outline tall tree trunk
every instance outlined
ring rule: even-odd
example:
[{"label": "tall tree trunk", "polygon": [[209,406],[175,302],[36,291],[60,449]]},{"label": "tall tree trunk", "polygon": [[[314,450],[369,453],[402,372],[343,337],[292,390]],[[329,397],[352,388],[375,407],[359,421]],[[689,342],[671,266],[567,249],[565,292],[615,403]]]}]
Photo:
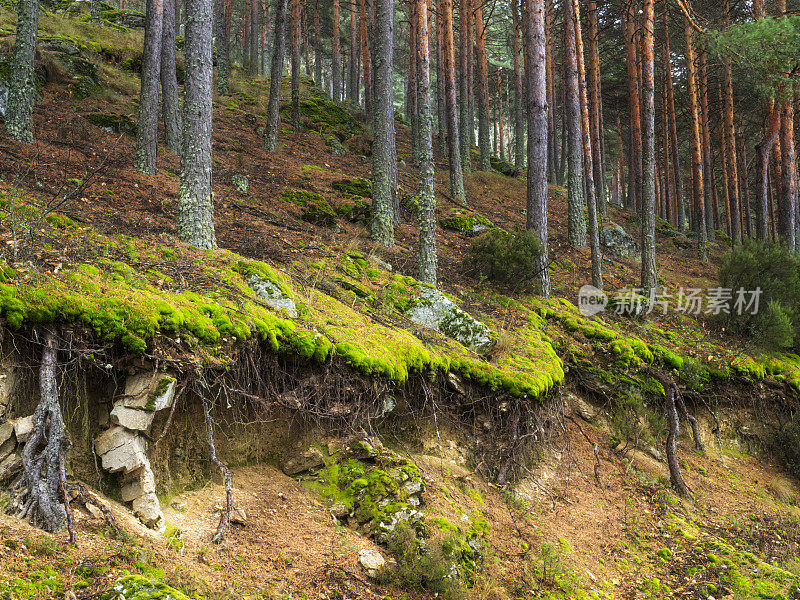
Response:
[{"label": "tall tree trunk", "polygon": [[490,137],[489,98],[488,65],[486,46],[486,33],[482,8],[479,4],[474,11],[475,21],[477,76],[478,100],[477,104],[478,116],[478,143],[480,151],[480,171],[491,171],[491,148]]},{"label": "tall tree trunk", "polygon": [[167,146],[176,154],[180,154],[182,143],[182,129],[180,101],[178,89],[176,72],[175,15],[175,0],[164,0],[163,25],[163,35],[161,52],[160,76],[162,92],[162,109]]},{"label": "tall tree trunk", "polygon": [[556,124],[557,100],[555,78],[555,33],[553,0],[546,0],[545,4],[546,42],[547,99],[548,105],[548,170],[550,181],[560,185],[563,181],[560,161],[563,161],[563,153],[560,157]]},{"label": "tall tree trunk", "polygon": [[291,115],[292,125],[295,129],[299,129],[301,125],[300,101],[301,37],[301,23],[300,0],[290,0],[291,28]]},{"label": "tall tree trunk", "polygon": [[693,28],[688,18],[684,18],[685,26],[687,77],[687,86],[689,91],[692,134],[692,175],[694,198],[693,204],[696,216],[698,237],[698,257],[701,262],[707,262],[705,203],[705,193],[703,175],[703,144],[701,128],[701,121],[697,81],[696,55],[694,45],[694,33]]},{"label": "tall tree trunk", "polygon": [[781,185],[780,214],[781,236],[790,251],[794,251],[797,247],[797,208],[798,194],[796,177],[797,161],[794,136],[794,114],[793,97],[790,96],[784,104],[782,111],[780,139],[781,143]]},{"label": "tall tree trunk", "polygon": [[675,213],[678,229],[685,234],[686,228],[686,215],[678,138],[675,111],[674,90],[670,49],[669,44],[669,12],[667,4],[665,8],[664,29],[665,38],[664,47],[664,56],[667,91],[667,111],[669,124],[670,146],[672,157],[673,190],[676,209]]},{"label": "tall tree trunk", "polygon": [[623,31],[626,54],[627,77],[630,112],[631,150],[631,166],[629,170],[631,183],[628,192],[629,201],[632,208],[639,210],[641,199],[642,165],[642,149],[641,122],[638,63],[636,47],[635,15],[637,0],[630,0],[623,8]]},{"label": "tall tree trunk", "polygon": [[[512,15],[513,54],[514,86],[513,122],[514,132],[514,166],[517,171],[521,171],[524,167],[524,125],[522,73],[520,61],[521,46],[520,41],[519,8],[519,0],[513,0],[511,5]],[[549,167],[552,161],[548,159]],[[553,147],[549,143],[548,148]]]},{"label": "tall tree trunk", "polygon": [[503,106],[503,92],[502,71],[499,66],[497,69],[497,83],[498,91],[497,89],[498,105],[498,116],[499,148],[499,157],[504,160],[505,159],[504,142]]},{"label": "tall tree trunk", "polygon": [[420,183],[418,219],[419,218],[418,278],[424,282],[437,285],[437,264],[435,198],[434,188],[435,178],[435,167],[433,159],[432,133],[433,117],[431,104],[430,81],[429,17],[426,0],[414,0],[415,5],[414,10],[416,17],[416,46],[412,47],[416,54],[416,62],[418,66],[417,81],[419,132]]},{"label": "tall tree trunk", "polygon": [[148,175],[154,175],[156,171],[159,94],[160,66],[163,19],[164,0],[146,0],[146,22],[143,55],[142,72],[137,126],[136,145],[133,161],[133,165],[136,170]]},{"label": "tall tree trunk", "polygon": [[757,161],[757,195],[756,234],[758,239],[767,239],[769,235],[769,225],[770,221],[768,211],[769,173],[770,158],[780,132],[780,108],[778,104],[773,102],[770,108],[765,137],[756,145]]},{"label": "tall tree trunk", "polygon": [[37,43],[40,6],[39,0],[17,0],[17,24],[13,58],[11,67],[7,105],[4,119],[6,130],[9,136],[18,141],[28,143],[33,143],[33,108],[35,97],[35,72],[34,65]]},{"label": "tall tree trunk", "polygon": [[711,145],[711,138],[709,120],[708,84],[707,80],[706,51],[702,48],[699,53],[699,67],[701,132],[703,143],[703,166],[704,188],[707,196],[704,206],[707,240],[713,242],[715,238],[715,219],[713,205],[716,185],[713,164],[713,151]]},{"label": "tall tree trunk", "polygon": [[216,75],[216,85],[218,93],[225,95],[229,93],[230,62],[229,49],[229,40],[228,21],[226,17],[226,0],[214,0],[214,42],[217,50],[216,55],[217,64]]},{"label": "tall tree trunk", "polygon": [[619,186],[620,190],[619,197],[619,207],[626,206],[628,203],[626,196],[625,162],[625,155],[622,134],[621,118],[619,111],[617,111],[616,120],[618,139],[619,157],[618,170]]},{"label": "tall tree trunk", "polygon": [[471,170],[471,132],[473,125],[471,119],[469,97],[469,76],[471,51],[472,9],[470,0],[460,0],[459,9],[460,18],[459,49],[459,96],[460,102],[459,107],[460,131],[459,142],[462,171],[468,174]]},{"label": "tall tree trunk", "polygon": [[[446,106],[444,59],[443,49],[444,43],[443,25],[441,15],[436,13],[436,42],[437,64],[437,85],[438,135],[439,149],[442,156],[448,156],[448,137],[447,130],[448,126]],[[430,13],[437,12],[431,9]]]},{"label": "tall tree trunk", "polygon": [[643,94],[642,98],[643,140],[643,168],[641,226],[642,232],[642,261],[641,284],[645,297],[656,290],[657,282],[655,243],[656,178],[655,169],[655,92],[654,65],[654,0],[643,0],[643,23],[642,80]]},{"label": "tall tree trunk", "polygon": [[276,0],[275,28],[272,60],[270,76],[270,87],[268,105],[268,113],[265,131],[265,149],[269,152],[275,152],[277,144],[277,135],[280,124],[280,106],[282,79],[284,66],[287,0]]},{"label": "tall tree trunk", "polygon": [[259,21],[260,11],[260,4],[259,0],[252,0],[250,16],[250,29],[251,33],[250,40],[250,55],[249,74],[255,77],[258,73],[259,58],[258,60],[258,49],[260,34],[260,25]]},{"label": "tall tree trunk", "polygon": [[583,143],[581,131],[581,117],[579,93],[578,63],[573,20],[574,16],[569,4],[565,6],[564,25],[566,34],[563,58],[566,64],[564,85],[566,89],[566,101],[564,114],[567,121],[567,135],[568,139],[567,154],[568,173],[567,178],[568,224],[568,241],[572,246],[586,247],[585,192],[583,166]]},{"label": "tall tree trunk", "polygon": [[537,271],[536,276],[542,296],[549,297],[551,293],[549,271],[547,210],[548,202],[547,167],[547,131],[548,127],[547,108],[546,46],[545,29],[545,0],[523,0],[523,26],[525,34],[525,69],[527,90],[528,140],[527,212],[526,227],[535,233],[540,241],[542,252],[536,263]]},{"label": "tall tree trunk", "polygon": [[588,0],[587,24],[588,78],[590,125],[595,186],[599,213],[605,216],[605,171],[601,153],[601,139],[603,135],[601,126],[602,104],[600,72],[597,5],[596,0]]},{"label": "tall tree trunk", "polygon": [[458,118],[456,103],[455,63],[453,32],[452,0],[439,0],[443,31],[443,70],[445,81],[445,97],[448,139],[448,149],[450,172],[450,186],[453,199],[463,203],[465,199],[459,141]]},{"label": "tall tree trunk", "polygon": [[663,183],[662,187],[664,195],[665,205],[665,218],[672,226],[676,226],[675,212],[673,203],[672,182],[670,167],[670,144],[669,125],[667,80],[666,65],[662,60],[663,73],[662,82],[663,86],[662,91],[662,118],[661,122],[662,136],[662,163]]},{"label": "tall tree trunk", "polygon": [[316,85],[322,87],[323,83],[323,65],[322,56],[323,56],[321,40],[321,32],[319,8],[319,4],[320,0],[315,0],[313,16],[314,40],[314,79]]},{"label": "tall tree trunk", "polygon": [[591,255],[592,285],[598,289],[603,289],[602,264],[602,258],[599,241],[599,232],[597,216],[597,201],[593,176],[591,136],[589,131],[590,125],[586,77],[579,5],[580,0],[572,0],[573,24],[575,32],[575,42],[578,66],[578,76],[580,91],[581,120],[584,162],[584,169],[586,185],[586,195],[589,243]]},{"label": "tall tree trunk", "polygon": [[359,38],[357,10],[357,5],[356,0],[350,0],[350,41],[349,54],[348,99],[351,107],[357,108],[360,103],[359,74]]},{"label": "tall tree trunk", "polygon": [[[730,58],[725,56],[723,66],[723,122],[726,157],[726,168],[729,192],[731,231],[732,242],[734,246],[741,244],[742,240],[742,233],[740,225],[740,194],[737,167],[737,154],[735,136],[732,64]],[[726,30],[730,25],[730,0],[723,0],[723,8]]]},{"label": "tall tree trunk", "polygon": [[340,27],[340,9],[339,0],[332,0],[332,26],[333,30],[332,37],[332,63],[331,67],[332,75],[332,91],[333,101],[338,103],[342,101],[341,86],[341,50]]},{"label": "tall tree trunk", "polygon": [[374,139],[372,159],[373,218],[371,224],[371,235],[378,242],[388,247],[394,246],[392,173],[391,164],[394,160],[394,150],[395,139],[391,125],[394,120],[392,73],[393,61],[393,0],[375,0],[375,61],[374,84],[375,96],[374,101],[375,117],[373,121],[374,131]]},{"label": "tall tree trunk", "polygon": [[[743,240],[745,235],[752,240],[755,231],[750,204],[750,189],[748,175],[748,165],[746,147],[745,141],[743,136],[739,135],[738,137],[741,141],[741,146],[738,151],[739,165],[739,187],[741,195],[740,209],[741,224],[740,228]],[[734,143],[737,143],[735,138]]]},{"label": "tall tree trunk", "polygon": [[417,34],[419,26],[416,20],[421,17],[417,12],[417,3],[413,0],[409,6],[409,47],[411,51],[409,55],[409,65],[406,90],[406,113],[411,126],[411,145],[412,163],[416,166],[420,166],[419,145],[419,119],[417,103],[418,99],[418,54],[416,50],[418,45]]},{"label": "tall tree trunk", "polygon": [[186,66],[184,87],[183,142],[178,203],[178,236],[180,240],[199,248],[212,249],[216,247],[213,218],[212,179],[212,81],[213,77],[212,40],[212,0],[185,0],[186,19],[184,53]]},{"label": "tall tree trunk", "polygon": [[683,497],[691,497],[691,493],[683,478],[677,456],[677,442],[679,435],[679,418],[676,406],[676,392],[674,384],[665,386],[666,390],[666,404],[668,423],[668,432],[666,444],[666,452],[671,482],[674,489]]},{"label": "tall tree trunk", "polygon": [[372,79],[370,53],[370,45],[368,40],[367,23],[367,12],[365,0],[359,0],[359,5],[360,21],[359,34],[361,45],[361,52],[363,68],[364,96],[366,115],[373,114],[372,109],[372,88],[373,86]]}]

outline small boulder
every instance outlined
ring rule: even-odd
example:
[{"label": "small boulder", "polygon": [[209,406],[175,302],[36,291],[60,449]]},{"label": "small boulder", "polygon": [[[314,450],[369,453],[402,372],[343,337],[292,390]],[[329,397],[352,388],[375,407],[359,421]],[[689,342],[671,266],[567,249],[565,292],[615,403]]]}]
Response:
[{"label": "small boulder", "polygon": [[164,526],[164,518],[161,510],[159,501],[155,494],[146,494],[133,501],[133,512],[145,526],[152,529],[161,530]]},{"label": "small boulder", "polygon": [[248,525],[248,520],[246,512],[240,508],[233,508],[230,514],[230,522],[236,524],[244,526]]},{"label": "small boulder", "polygon": [[144,468],[140,470],[139,477],[123,485],[120,490],[120,495],[123,501],[130,502],[138,498],[147,494],[154,494],[156,490],[154,474],[150,468]]},{"label": "small boulder", "polygon": [[599,239],[602,246],[611,255],[619,259],[636,260],[641,260],[641,252],[637,243],[634,238],[627,233],[620,225],[613,223],[603,226],[599,234]]},{"label": "small boulder", "polygon": [[159,411],[171,407],[174,398],[177,383],[175,378],[167,375],[154,373],[148,370],[144,370],[135,373],[126,379],[123,403],[125,407],[153,411]]},{"label": "small boulder", "polygon": [[337,519],[341,519],[348,515],[350,511],[347,507],[343,502],[337,502],[331,506],[329,510],[332,516]]},{"label": "small boulder", "polygon": [[485,325],[462,310],[435,288],[419,286],[420,297],[405,314],[415,323],[439,331],[479,354],[485,354],[494,347],[496,340],[490,329]]},{"label": "small boulder", "polygon": [[26,417],[18,419],[14,421],[14,432],[17,442],[21,444],[26,443],[32,434],[34,427],[34,414]]},{"label": "small boulder", "polygon": [[345,148],[336,136],[332,135],[322,135],[326,145],[331,149],[331,153],[335,156],[345,156],[347,152]]},{"label": "small boulder", "polygon": [[276,283],[266,280],[255,274],[249,278],[248,283],[258,297],[269,305],[273,309],[279,311],[285,311],[290,318],[297,318],[298,314],[295,302],[288,296],[283,291]]},{"label": "small boulder", "polygon": [[386,560],[377,549],[367,548],[369,549],[360,549],[358,556],[358,561],[360,565],[364,570],[367,576],[371,578],[377,578],[380,572],[386,565]]},{"label": "small boulder", "polygon": [[6,441],[8,441],[14,433],[14,424],[10,421],[6,421],[0,425],[0,446],[4,445]]},{"label": "small boulder", "polygon": [[313,447],[298,455],[287,458],[282,462],[281,467],[284,473],[290,476],[299,474],[320,467],[324,465],[324,458],[320,450]]},{"label": "small boulder", "polygon": [[101,458],[103,468],[112,473],[122,471],[127,473],[141,468],[148,465],[144,440],[135,433],[117,425],[95,438],[95,447],[98,454]]},{"label": "small boulder", "polygon": [[22,462],[21,458],[18,454],[12,453],[0,462],[0,483],[3,483],[8,480],[13,478],[22,468]]},{"label": "small boulder", "polygon": [[128,408],[121,404],[117,404],[110,413],[110,419],[113,424],[122,426],[130,430],[147,431],[152,424],[155,414],[154,412]]},{"label": "small boulder", "polygon": [[492,156],[490,160],[491,168],[505,176],[510,177],[515,177],[519,174],[512,164],[505,160]]},{"label": "small boulder", "polygon": [[64,39],[53,38],[51,39],[44,39],[39,42],[39,51],[57,52],[71,56],[80,56],[81,52],[80,48],[73,43]]},{"label": "small boulder", "polygon": [[247,176],[243,174],[234,174],[231,180],[233,187],[241,194],[247,194],[249,190],[249,180]]}]

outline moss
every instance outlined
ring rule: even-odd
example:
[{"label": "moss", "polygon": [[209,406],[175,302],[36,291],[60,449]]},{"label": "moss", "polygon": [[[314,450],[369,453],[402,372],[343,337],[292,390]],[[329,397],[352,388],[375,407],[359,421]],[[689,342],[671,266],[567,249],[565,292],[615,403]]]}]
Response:
[{"label": "moss", "polygon": [[484,216],[475,213],[473,214],[460,214],[448,217],[441,218],[439,221],[440,226],[444,229],[465,234],[471,234],[482,229],[491,228],[495,225]]},{"label": "moss", "polygon": [[326,199],[320,194],[304,190],[292,189],[284,191],[281,195],[281,199],[285,201],[290,202],[302,207],[301,216],[305,221],[322,226],[331,226],[335,223],[336,213]]},{"label": "moss", "polygon": [[372,198],[372,183],[370,179],[362,178],[351,179],[346,179],[337,181],[331,184],[333,189],[347,195],[368,198]]},{"label": "moss", "polygon": [[131,575],[129,574],[119,579],[102,597],[103,600],[117,600],[120,596],[128,600],[191,600],[184,593],[163,583],[157,581],[153,581],[141,575]]},{"label": "moss", "polygon": [[135,135],[136,131],[136,123],[128,115],[123,115],[100,113],[92,113],[84,116],[89,122],[99,127],[109,130],[114,133],[130,135]]}]

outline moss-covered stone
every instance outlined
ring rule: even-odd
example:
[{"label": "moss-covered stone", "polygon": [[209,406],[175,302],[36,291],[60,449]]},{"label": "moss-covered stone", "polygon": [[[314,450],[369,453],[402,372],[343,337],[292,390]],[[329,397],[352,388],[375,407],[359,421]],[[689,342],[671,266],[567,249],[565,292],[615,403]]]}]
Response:
[{"label": "moss-covered stone", "polygon": [[182,592],[168,585],[158,581],[151,580],[141,575],[129,575],[121,577],[107,592],[102,595],[102,600],[191,600],[188,596]]},{"label": "moss-covered stone", "polygon": [[302,207],[301,216],[303,220],[322,227],[331,227],[335,225],[336,221],[336,213],[326,199],[320,194],[304,190],[290,189],[283,192],[281,199],[295,204]]},{"label": "moss-covered stone", "polygon": [[440,226],[444,229],[461,233],[467,235],[475,235],[495,226],[488,218],[476,213],[471,213],[465,210],[459,210],[454,213],[439,220]]},{"label": "moss-covered stone", "polygon": [[347,195],[368,198],[372,198],[372,183],[370,179],[362,178],[351,179],[346,179],[337,181],[332,184],[333,189]]},{"label": "moss-covered stone", "polygon": [[131,135],[135,135],[136,131],[136,124],[128,115],[120,114],[94,113],[89,113],[85,118],[91,123],[111,133]]}]

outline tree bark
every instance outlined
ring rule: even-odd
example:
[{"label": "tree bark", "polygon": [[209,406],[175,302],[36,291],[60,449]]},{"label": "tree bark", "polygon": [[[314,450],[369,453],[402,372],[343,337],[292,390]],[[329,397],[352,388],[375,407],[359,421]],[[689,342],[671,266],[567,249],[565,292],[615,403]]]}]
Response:
[{"label": "tree bark", "polygon": [[182,143],[182,126],[180,100],[176,72],[176,48],[175,0],[164,0],[163,25],[163,34],[161,50],[160,75],[162,94],[162,111],[165,128],[165,133],[167,145],[174,153],[180,155]]},{"label": "tree bark", "polygon": [[546,43],[547,98],[548,106],[548,171],[550,181],[556,184],[562,184],[560,160],[563,160],[563,155],[559,156],[558,138],[556,124],[557,98],[555,79],[555,33],[553,0],[546,0],[545,5]]},{"label": "tree bark", "polygon": [[[726,156],[726,169],[728,182],[732,244],[736,246],[742,244],[742,233],[740,223],[740,195],[737,166],[736,136],[734,122],[734,106],[732,64],[730,58],[726,56],[723,63],[723,121]],[[723,8],[726,30],[730,25],[730,0],[723,0]]]},{"label": "tree bark", "polygon": [[321,30],[319,8],[319,4],[320,0],[315,0],[313,16],[314,40],[314,81],[317,86],[322,87],[323,85],[323,71],[322,56],[323,56],[321,40]]},{"label": "tree bark", "polygon": [[770,221],[768,209],[769,183],[769,168],[770,158],[780,132],[780,106],[773,102],[769,112],[768,122],[764,138],[756,145],[757,161],[757,197],[756,234],[758,239],[767,239],[769,235],[769,225]]},{"label": "tree bark", "polygon": [[580,0],[572,0],[573,24],[575,32],[575,41],[578,65],[578,76],[580,92],[581,121],[583,146],[586,197],[588,220],[588,232],[591,257],[592,285],[598,289],[603,290],[602,257],[599,242],[599,232],[597,216],[597,199],[595,195],[595,186],[593,178],[592,149],[591,142],[586,77],[579,5]]},{"label": "tree bark", "polygon": [[587,19],[588,82],[591,141],[592,145],[595,188],[599,214],[605,215],[605,171],[601,152],[603,132],[601,126],[602,102],[599,51],[597,4],[595,0],[589,0]]},{"label": "tree bark", "polygon": [[[519,0],[513,0],[511,5],[512,15],[512,33],[513,37],[512,46],[514,78],[514,96],[513,113],[514,141],[514,166],[517,171],[522,171],[524,167],[524,123],[522,71],[520,62],[521,42],[520,44]],[[548,159],[548,167],[552,160]],[[548,144],[549,149],[553,144]]]},{"label": "tree bark", "polygon": [[359,64],[359,47],[357,17],[357,5],[356,0],[350,0],[350,37],[349,60],[348,100],[352,108],[358,108],[360,101],[359,75],[360,71]]},{"label": "tree bark", "polygon": [[642,259],[641,286],[646,297],[657,288],[657,279],[655,242],[656,194],[655,128],[654,28],[654,0],[643,0],[642,86],[643,90],[642,102],[643,148],[642,161],[643,165],[641,225],[642,237]]},{"label": "tree bark", "polygon": [[668,432],[666,446],[666,453],[670,476],[671,483],[674,489],[684,498],[691,498],[691,492],[685,482],[681,473],[677,455],[677,442],[679,434],[679,419],[675,399],[676,393],[674,385],[667,385],[666,396],[666,406],[668,422]]},{"label": "tree bark", "polygon": [[337,103],[341,101],[341,50],[340,27],[340,9],[339,0],[332,0],[332,25],[333,29],[332,36],[332,62],[331,66],[332,76],[332,91],[333,101]]},{"label": "tree bark", "polygon": [[791,252],[797,249],[797,208],[798,195],[796,175],[797,161],[794,136],[794,113],[793,98],[790,94],[782,109],[780,138],[781,142],[781,185],[780,214],[781,238]]},{"label": "tree bark", "polygon": [[678,228],[682,233],[686,233],[686,215],[678,138],[675,112],[674,89],[672,74],[671,54],[669,44],[669,13],[668,6],[665,6],[664,33],[665,33],[664,52],[667,92],[667,112],[668,116],[670,147],[672,158],[673,189],[675,208],[675,217]]},{"label": "tree bark", "polygon": [[292,125],[295,129],[299,129],[301,125],[300,103],[301,37],[301,23],[300,0],[290,0],[291,36],[291,117]]},{"label": "tree bark", "polygon": [[469,96],[470,92],[469,85],[469,75],[473,24],[471,0],[460,0],[459,11],[460,15],[459,52],[459,94],[460,102],[459,109],[460,129],[459,144],[462,172],[468,173],[472,170],[471,159],[471,132],[473,127],[470,110]]},{"label": "tree bark", "polygon": [[28,143],[33,143],[33,108],[35,97],[35,74],[34,65],[37,43],[40,6],[39,0],[17,0],[17,22],[15,43],[9,81],[9,90],[5,118],[4,116],[5,128],[9,136],[18,141]]},{"label": "tree bark", "polygon": [[178,236],[180,240],[199,248],[212,249],[216,247],[213,218],[212,177],[212,102],[213,89],[212,80],[212,0],[185,0],[186,19],[184,53],[185,59],[184,109],[183,120],[184,128],[178,206]]},{"label": "tree bark", "polygon": [[465,203],[465,198],[460,151],[457,108],[456,103],[455,60],[454,50],[452,0],[439,0],[440,6],[440,16],[442,20],[443,54],[443,70],[445,81],[445,98],[448,139],[448,149],[450,173],[450,183],[451,195],[455,201]]},{"label": "tree bark", "polygon": [[276,9],[274,43],[270,79],[270,88],[268,104],[268,113],[265,131],[265,149],[269,152],[275,152],[277,143],[277,134],[280,123],[280,107],[282,78],[284,65],[287,0],[276,0]]},{"label": "tree bark", "polygon": [[134,168],[147,175],[155,175],[156,171],[158,118],[160,69],[164,0],[146,0],[146,21],[144,42],[142,72],[137,126],[136,145],[133,161]]},{"label": "tree bark", "polygon": [[409,55],[409,64],[406,89],[406,112],[411,128],[411,147],[412,163],[416,166],[420,165],[419,131],[418,98],[418,43],[417,37],[419,25],[415,21],[421,17],[417,12],[417,2],[411,1],[408,8],[409,20],[409,47],[411,51]]},{"label": "tree bark", "polygon": [[225,95],[229,93],[230,64],[228,20],[226,16],[226,0],[215,0],[214,11],[214,42],[217,50],[216,55],[217,66],[216,73],[216,85],[218,93]]},{"label": "tree bark", "polygon": [[376,47],[374,81],[375,96],[374,101],[374,139],[372,157],[373,218],[371,224],[371,234],[374,239],[385,246],[390,247],[394,246],[393,217],[392,163],[394,159],[394,149],[395,139],[391,125],[394,120],[392,73],[393,61],[393,0],[375,0],[375,43]]},{"label": "tree bark", "polygon": [[704,188],[706,192],[706,200],[704,204],[704,213],[706,228],[706,237],[708,241],[713,242],[715,238],[715,215],[713,211],[716,186],[714,173],[713,154],[709,122],[709,112],[706,53],[702,48],[699,53],[700,99],[701,132],[703,141],[703,168]]},{"label": "tree bark", "polygon": [[693,206],[695,211],[698,236],[697,250],[699,259],[702,263],[708,261],[706,241],[705,196],[703,173],[703,144],[701,130],[701,122],[697,83],[696,58],[694,44],[694,31],[690,21],[684,17],[685,26],[687,77],[687,86],[689,91],[692,134],[692,175],[694,198]]},{"label": "tree bark", "polygon": [[524,0],[523,25],[525,33],[525,68],[527,89],[528,141],[527,211],[526,224],[527,228],[536,234],[541,245],[542,252],[536,263],[536,276],[542,296],[549,297],[551,292],[549,275],[548,232],[547,140],[548,120],[546,62],[545,13],[545,0]]},{"label": "tree bark", "polygon": [[482,8],[479,4],[474,11],[475,23],[476,47],[477,80],[478,98],[477,104],[478,118],[478,142],[480,153],[480,171],[491,171],[491,149],[490,134],[488,64],[486,46],[486,34]]},{"label": "tree bark", "polygon": [[[447,118],[445,84],[443,44],[444,37],[441,14],[436,14],[436,42],[437,64],[437,85],[438,135],[439,150],[442,156],[448,156],[448,122]],[[431,9],[431,13],[437,12]]]},{"label": "tree bark", "polygon": [[418,217],[419,221],[418,278],[424,282],[437,285],[437,264],[435,198],[434,188],[435,178],[435,167],[433,159],[432,131],[433,123],[430,88],[430,52],[429,45],[428,12],[426,0],[414,0],[416,17],[416,62],[418,66],[417,79],[417,101],[419,125],[420,193]]},{"label": "tree bark", "polygon": [[568,240],[571,245],[578,247],[586,247],[586,233],[585,208],[586,204],[583,165],[583,147],[579,91],[578,62],[575,38],[574,16],[570,3],[565,6],[564,25],[566,31],[563,58],[566,63],[564,84],[566,88],[566,99],[564,115],[567,120],[567,158]]},{"label": "tree bark", "polygon": [[631,184],[628,191],[628,199],[631,207],[638,211],[641,199],[642,165],[642,150],[640,98],[639,87],[638,61],[636,47],[635,12],[636,0],[629,0],[623,8],[622,22],[626,56],[627,77],[630,113],[631,148],[631,167],[629,171]]},{"label": "tree bark", "polygon": [[370,50],[370,45],[368,41],[367,24],[367,12],[365,0],[358,0],[360,17],[359,35],[361,46],[361,52],[363,68],[364,96],[365,111],[367,115],[373,114],[372,107],[372,89],[373,87],[371,69]]}]

